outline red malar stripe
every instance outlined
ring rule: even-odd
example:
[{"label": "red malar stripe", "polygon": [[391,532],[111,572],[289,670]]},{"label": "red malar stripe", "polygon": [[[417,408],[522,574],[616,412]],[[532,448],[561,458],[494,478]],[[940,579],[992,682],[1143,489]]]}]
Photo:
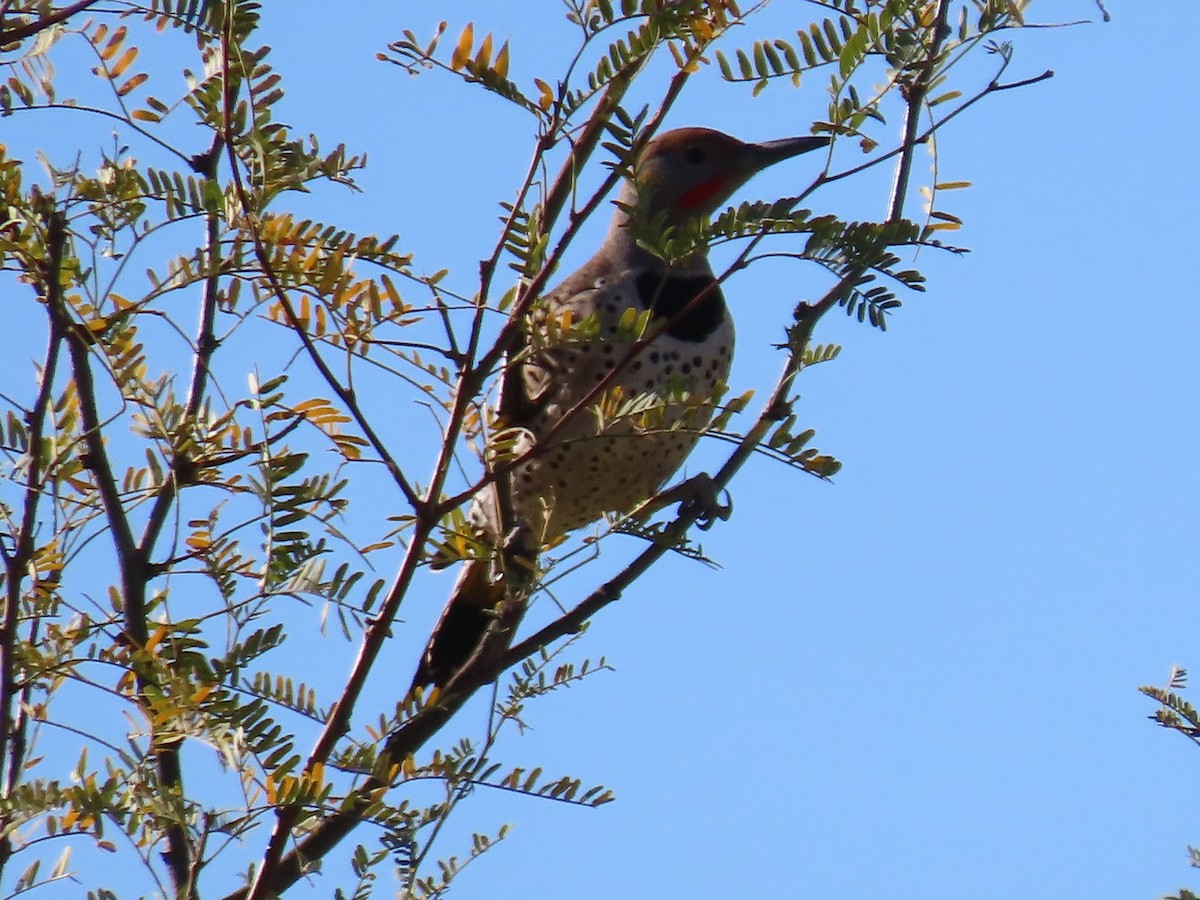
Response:
[{"label": "red malar stripe", "polygon": [[718,174],[712,178],[690,189],[681,196],[677,204],[678,208],[689,209],[698,207],[704,204],[714,196],[721,192],[722,188],[726,181],[725,176]]}]

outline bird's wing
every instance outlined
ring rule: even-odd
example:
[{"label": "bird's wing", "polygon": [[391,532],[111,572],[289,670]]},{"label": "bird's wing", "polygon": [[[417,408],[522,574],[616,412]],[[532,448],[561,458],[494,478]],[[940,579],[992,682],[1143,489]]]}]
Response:
[{"label": "bird's wing", "polygon": [[596,291],[596,280],[602,275],[591,264],[579,270],[538,302],[522,326],[520,343],[507,355],[501,376],[498,411],[502,420],[510,427],[530,427],[553,400],[563,371],[562,351],[542,345],[536,346],[532,336],[540,331],[544,334],[548,320],[570,309],[574,323],[578,323],[594,312],[592,298]]}]

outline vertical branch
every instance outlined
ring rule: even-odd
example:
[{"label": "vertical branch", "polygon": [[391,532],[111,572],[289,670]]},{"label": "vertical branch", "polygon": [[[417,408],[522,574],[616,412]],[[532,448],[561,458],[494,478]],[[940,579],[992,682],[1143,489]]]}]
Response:
[{"label": "vertical branch", "polygon": [[[54,210],[48,218],[49,262],[57,268],[48,275],[47,308],[67,346],[74,384],[79,400],[83,447],[82,462],[94,477],[117,558],[124,611],[124,634],[134,651],[146,646],[148,639],[146,589],[151,573],[146,558],[135,541],[104,441],[96,387],[89,356],[94,338],[87,329],[72,321],[59,282],[62,260],[68,241],[65,216]],[[181,817],[165,828],[167,848],[163,855],[175,886],[180,890],[188,881],[190,866],[186,829]],[[163,799],[182,805],[182,775],[176,745],[156,746],[152,734],[152,743]],[[139,696],[157,685],[157,680],[151,668],[136,661],[133,665]]]},{"label": "vertical branch", "polygon": [[[387,595],[367,630],[341,695],[335,703],[305,765],[304,771],[309,772],[327,760],[339,740],[349,729],[354,708],[365,685],[367,676],[391,634],[391,626],[423,555],[423,548],[432,530],[432,521],[418,517],[404,559]],[[284,859],[284,851],[301,811],[299,806],[278,806],[276,820],[252,883],[248,889],[232,895],[247,900],[266,900],[283,891],[300,876],[300,864],[295,851]],[[358,823],[357,811],[349,801],[344,805],[353,811],[348,814]],[[330,819],[322,820],[319,831],[325,831]],[[317,859],[327,848],[319,854],[305,858]]]},{"label": "vertical branch", "polygon": [[[207,394],[207,386],[210,376],[210,363],[217,346],[214,330],[220,283],[220,211],[210,208],[206,213],[205,257],[208,268],[201,304],[193,353],[192,368],[185,408],[186,419],[192,422],[199,413]],[[173,458],[171,462],[171,476],[164,480],[155,497],[139,545],[141,551],[148,560],[167,519],[167,515],[187,475],[186,469],[190,467],[190,460]],[[215,180],[221,142],[218,134],[208,152],[193,159],[193,168],[209,180]]]},{"label": "vertical branch", "polygon": [[911,83],[901,88],[906,101],[906,106],[901,153],[898,160],[888,215],[888,221],[896,221],[902,217],[905,200],[907,196],[920,122],[920,115],[941,56],[941,48],[949,32],[948,17],[950,9],[950,0],[939,0],[930,36],[927,54]]},{"label": "vertical branch", "polygon": [[[33,406],[26,415],[28,430],[28,465],[23,494],[22,515],[11,553],[0,545],[5,567],[5,591],[2,630],[0,634],[0,752],[5,754],[0,763],[3,773],[2,796],[7,799],[17,786],[26,747],[24,718],[17,724],[18,715],[14,708],[18,692],[14,658],[17,641],[22,584],[34,553],[34,535],[45,476],[41,466],[47,417],[60,355],[63,335],[54,316],[50,316],[48,342],[37,395]],[[48,248],[46,270],[39,286],[44,297],[60,291],[58,279],[62,258],[62,243],[54,242]],[[0,872],[12,851],[11,841],[7,834],[0,841]],[[8,822],[0,820],[0,827]]]}]

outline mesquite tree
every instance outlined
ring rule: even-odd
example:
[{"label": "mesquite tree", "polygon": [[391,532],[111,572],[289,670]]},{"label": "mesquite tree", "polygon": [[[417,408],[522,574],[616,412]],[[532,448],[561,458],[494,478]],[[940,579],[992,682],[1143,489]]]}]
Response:
[{"label": "mesquite tree", "polygon": [[[95,897],[129,881],[171,898],[280,896],[331,853],[351,861],[354,897],[370,894],[380,867],[395,866],[403,896],[435,896],[496,838],[475,834],[462,858],[436,859],[450,812],[483,784],[586,806],[611,800],[608,789],[496,757],[495,742],[539,698],[605,667],[581,657],[580,630],[667,553],[704,558],[689,536],[704,508],[688,503],[634,518],[617,517],[541,553],[531,578],[513,581],[502,605],[535,603],[552,580],[573,573],[499,658],[477,660],[447,691],[405,691],[416,659],[380,661],[408,626],[397,616],[431,562],[494,554],[466,519],[471,496],[510,473],[523,452],[500,439],[493,389],[520,332],[588,218],[607,214],[609,195],[686,88],[710,78],[815,98],[813,132],[834,139],[823,166],[787,197],[738,205],[684,235],[639,223],[643,246],[665,256],[727,242],[737,247],[721,281],[769,254],[796,264],[776,383],[730,389],[704,435],[729,450],[710,482],[719,493],[755,453],[819,479],[834,475],[840,463],[815,447],[795,408],[797,378],[838,353],[813,337],[824,315],[840,311],[881,329],[906,293],[923,289],[912,251],[945,252],[958,221],[942,200],[965,181],[920,181],[913,163],[940,130],[990,96],[1050,77],[1039,69],[1010,76],[1011,34],[1027,24],[1030,0],[831,0],[796,4],[791,32],[749,43],[738,29],[765,5],[749,0],[561,0],[561,39],[574,49],[562,71],[538,71],[537,49],[463,22],[420,36],[398,26],[379,63],[465,81],[526,116],[531,157],[524,180],[495,188],[499,223],[477,271],[448,272],[412,258],[396,235],[370,235],[297,212],[300,193],[353,187],[364,158],[279,122],[273,110],[285,85],[258,33],[262,18],[285,9],[242,0],[84,0],[62,6],[9,0],[0,6],[3,115],[54,123],[56,148],[26,161],[0,147],[5,209],[0,246],[8,320],[23,373],[1,385],[3,620],[0,636],[0,865],[6,890],[72,877],[72,850],[135,862]],[[885,168],[896,173],[878,221],[849,221],[825,188]],[[483,729],[455,715],[478,693],[491,712]],[[624,562],[588,582],[601,541]],[[314,640],[337,646],[337,665],[312,665]],[[644,415],[635,397],[603,414]],[[958,63],[991,54],[986,77]],[[579,173],[601,173],[596,190],[579,191]]]}]

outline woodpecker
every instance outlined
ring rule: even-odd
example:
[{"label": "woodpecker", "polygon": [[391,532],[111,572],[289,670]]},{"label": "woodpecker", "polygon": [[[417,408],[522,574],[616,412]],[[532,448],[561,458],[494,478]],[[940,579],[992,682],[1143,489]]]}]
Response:
[{"label": "woodpecker", "polygon": [[[609,230],[595,256],[535,304],[523,327],[523,345],[509,354],[502,377],[500,410],[504,435],[519,437],[508,453],[524,459],[507,475],[513,520],[527,529],[539,546],[593,522],[607,512],[626,513],[655,495],[685,460],[709,420],[729,374],[734,344],[733,324],[704,248],[669,264],[637,243],[633,223],[680,230],[706,220],[756,173],[775,163],[829,145],[828,136],[805,136],[750,144],[715,130],[693,127],[669,131],[646,143],[623,186]],[[489,653],[507,648],[519,612],[496,638],[497,612],[506,595],[492,560],[467,560],[421,659],[413,686],[443,686],[490,641]],[[474,504],[472,520],[488,543],[500,544],[498,494],[490,487]],[[638,344],[638,323],[652,339]]]}]

